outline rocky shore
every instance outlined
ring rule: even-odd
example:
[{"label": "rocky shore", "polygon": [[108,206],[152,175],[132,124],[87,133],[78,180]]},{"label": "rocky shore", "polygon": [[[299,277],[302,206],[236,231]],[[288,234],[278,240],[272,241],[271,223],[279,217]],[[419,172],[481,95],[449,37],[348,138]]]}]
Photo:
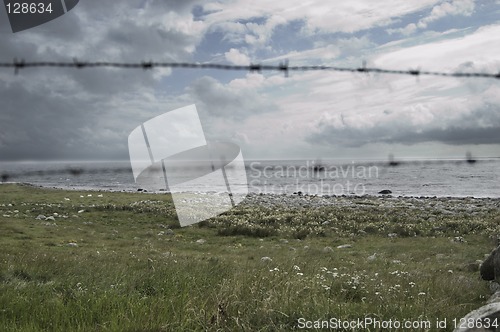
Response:
[{"label": "rocky shore", "polygon": [[312,207],[335,206],[344,207],[377,206],[383,208],[431,209],[440,211],[445,214],[451,214],[459,212],[466,212],[475,213],[487,211],[494,208],[500,209],[500,198],[449,197],[430,197],[422,196],[418,197],[398,196],[383,195],[379,196],[369,196],[371,195],[357,196],[352,195],[334,196],[298,195],[291,195],[261,194],[249,193],[243,204],[254,204],[268,208],[283,207],[288,207],[292,208],[301,207]]}]

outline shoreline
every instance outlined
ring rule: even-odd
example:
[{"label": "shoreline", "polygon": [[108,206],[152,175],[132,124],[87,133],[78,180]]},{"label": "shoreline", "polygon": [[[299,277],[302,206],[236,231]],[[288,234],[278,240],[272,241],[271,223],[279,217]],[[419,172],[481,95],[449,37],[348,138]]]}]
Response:
[{"label": "shoreline", "polygon": [[[351,194],[333,195],[309,194],[305,193],[301,194],[293,193],[269,193],[249,192],[246,196],[246,198],[258,196],[262,197],[279,197],[300,198],[339,199],[404,199],[433,200],[496,200],[500,202],[500,197],[459,196],[446,195],[440,196],[435,195],[429,196],[423,195],[419,195],[381,194],[365,194],[361,195]],[[71,192],[75,192],[79,191],[90,192],[136,194],[173,194],[169,191],[150,191],[138,188],[138,189],[119,190],[99,188],[81,187],[69,187],[47,186],[25,182],[0,182],[0,185],[12,185],[25,186],[34,188],[54,190],[59,190]],[[199,194],[204,195],[209,193],[212,194],[224,194],[227,192],[202,192],[186,191],[184,192],[175,192],[178,194],[185,194],[187,193],[197,195]]]},{"label": "shoreline", "polygon": [[390,209],[401,209],[429,211],[439,211],[439,213],[457,215],[465,213],[481,213],[494,210],[500,210],[500,198],[450,197],[421,197],[399,196],[384,195],[374,196],[370,195],[360,196],[330,196],[326,197],[316,196],[276,195],[260,195],[248,195],[240,205],[257,206],[262,206],[271,209],[291,209],[302,208],[321,209],[331,207],[337,207],[344,208],[367,212],[373,209],[381,210]]}]

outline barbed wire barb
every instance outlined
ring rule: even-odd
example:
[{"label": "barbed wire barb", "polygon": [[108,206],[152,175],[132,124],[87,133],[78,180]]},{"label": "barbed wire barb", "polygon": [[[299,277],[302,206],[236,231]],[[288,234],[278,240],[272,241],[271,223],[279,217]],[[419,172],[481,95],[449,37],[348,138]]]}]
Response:
[{"label": "barbed wire barb", "polygon": [[364,60],[361,67],[342,67],[319,65],[289,66],[288,60],[281,62],[277,65],[252,64],[248,65],[237,65],[210,63],[163,62],[144,61],[135,63],[119,62],[103,62],[105,61],[92,62],[80,61],[73,57],[73,62],[54,62],[50,61],[36,62],[26,62],[24,59],[18,60],[14,58],[13,62],[0,62],[0,68],[13,68],[16,75],[23,69],[30,67],[58,67],[82,69],[91,67],[96,68],[119,68],[151,70],[157,67],[170,68],[205,69],[246,71],[251,72],[276,71],[283,72],[287,78],[290,71],[329,71],[359,73],[397,74],[418,77],[423,75],[430,76],[452,77],[463,78],[487,78],[500,79],[500,72],[496,73],[478,72],[453,72],[431,71],[425,71],[418,69],[401,70],[380,68],[376,67],[367,67]]}]

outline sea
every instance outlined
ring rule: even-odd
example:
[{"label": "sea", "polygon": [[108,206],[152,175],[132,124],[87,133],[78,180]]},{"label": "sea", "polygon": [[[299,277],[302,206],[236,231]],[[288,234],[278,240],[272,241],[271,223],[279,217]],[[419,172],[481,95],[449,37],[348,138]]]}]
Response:
[{"label": "sea", "polygon": [[[188,181],[182,187],[184,191],[203,192],[227,192],[228,188],[234,191],[271,194],[322,195],[376,195],[385,190],[389,190],[393,196],[459,197],[500,198],[500,158],[480,158],[475,160],[455,159],[431,159],[391,161],[373,160],[245,160],[243,175],[232,181],[220,181],[220,176],[203,177],[204,181],[194,178]],[[130,161],[75,161],[41,162],[0,162],[0,183],[27,183],[37,186],[75,190],[90,190],[136,192],[145,190],[141,184],[135,183]],[[165,192],[172,191],[161,181],[157,188],[148,189],[154,192]]]}]

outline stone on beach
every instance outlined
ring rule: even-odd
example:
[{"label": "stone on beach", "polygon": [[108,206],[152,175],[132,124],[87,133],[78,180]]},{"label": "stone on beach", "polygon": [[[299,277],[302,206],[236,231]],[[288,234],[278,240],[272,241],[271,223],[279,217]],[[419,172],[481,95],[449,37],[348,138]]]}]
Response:
[{"label": "stone on beach", "polygon": [[34,219],[39,220],[46,220],[46,216],[41,214],[39,215]]},{"label": "stone on beach", "polygon": [[487,280],[494,280],[498,282],[500,279],[500,246],[499,246],[493,250],[486,259],[480,266],[480,274],[482,279]]},{"label": "stone on beach", "polygon": [[498,328],[491,329],[478,326],[475,322],[483,322],[487,321],[496,322],[500,320],[500,292],[498,283],[500,279],[500,245],[487,256],[485,262],[476,261],[473,263],[469,263],[466,267],[471,271],[475,270],[480,263],[479,271],[482,279],[491,281],[490,284],[490,290],[494,293],[487,302],[487,304],[471,312],[464,317],[460,319],[460,322],[474,322],[474,324],[468,325],[461,327],[455,328],[455,331],[471,332],[474,331],[497,331]]},{"label": "stone on beach", "polygon": [[475,322],[487,321],[487,319],[492,322],[500,320],[500,302],[494,302],[485,305],[471,312],[464,317],[460,319],[460,322],[474,322],[471,327],[467,327],[466,323],[464,327],[458,327],[453,331],[469,332],[476,331],[492,331],[496,330],[487,329],[478,327]]},{"label": "stone on beach", "polygon": [[343,244],[345,245],[341,245],[337,246],[337,249],[341,249],[352,248],[352,245],[350,244]]},{"label": "stone on beach", "polygon": [[261,258],[261,261],[264,262],[272,262],[272,259],[270,257],[266,256],[265,256]]},{"label": "stone on beach", "polygon": [[383,190],[377,193],[380,194],[385,195],[392,194],[392,191],[387,189]]}]

